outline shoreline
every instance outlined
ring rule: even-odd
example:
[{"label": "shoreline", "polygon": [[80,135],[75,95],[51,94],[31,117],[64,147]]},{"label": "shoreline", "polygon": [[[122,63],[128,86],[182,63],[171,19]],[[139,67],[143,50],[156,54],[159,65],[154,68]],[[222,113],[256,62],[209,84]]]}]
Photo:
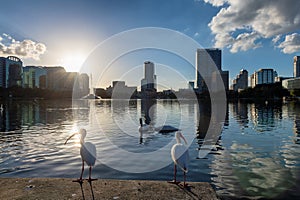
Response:
[{"label": "shoreline", "polygon": [[93,181],[91,185],[85,180],[81,187],[79,183],[71,182],[75,179],[67,178],[0,178],[1,187],[0,188],[1,199],[73,199],[93,199],[93,194],[95,199],[197,199],[218,200],[217,194],[210,184],[206,182],[188,182],[189,186],[188,188],[183,188],[182,185],[171,184],[164,181],[132,180],[99,179],[95,181]]}]

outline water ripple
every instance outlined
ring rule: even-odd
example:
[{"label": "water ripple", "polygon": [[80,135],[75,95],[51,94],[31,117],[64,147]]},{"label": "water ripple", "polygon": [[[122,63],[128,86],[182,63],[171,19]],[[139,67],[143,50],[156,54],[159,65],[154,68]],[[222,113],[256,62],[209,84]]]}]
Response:
[{"label": "water ripple", "polygon": [[[165,134],[148,134],[141,137],[138,131],[138,120],[142,113],[141,101],[132,102],[129,105],[121,101],[114,101],[103,100],[99,101],[80,101],[72,108],[72,102],[64,101],[41,101],[37,103],[27,102],[15,102],[22,112],[5,111],[8,117],[9,123],[0,117],[0,149],[0,177],[79,177],[81,168],[81,158],[79,154],[80,144],[75,139],[64,145],[66,138],[76,131],[78,127],[88,128],[88,134],[85,140],[93,143],[97,148],[97,153],[99,157],[93,170],[93,176],[101,178],[120,179],[136,179],[169,180],[173,179],[173,164],[170,158],[158,157],[156,162],[166,159],[170,159],[170,164],[159,170],[147,173],[127,173],[115,170],[101,163],[101,155],[109,155],[108,159],[112,162],[122,162],[125,167],[129,167],[133,164],[125,158],[121,161],[117,159],[117,155],[111,155],[113,144],[127,151],[137,153],[141,152],[148,153],[154,152],[172,141],[175,133]],[[158,107],[155,118],[157,127],[163,121],[163,117],[168,116],[165,123],[177,127],[181,125],[184,133],[195,133],[195,138],[190,147],[190,169],[188,175],[188,181],[203,181],[210,182],[221,196],[259,198],[275,198],[284,195],[299,196],[296,190],[300,172],[300,106],[295,104],[287,104],[278,106],[237,103],[228,104],[228,115],[220,139],[211,152],[204,158],[199,159],[199,150],[207,147],[203,147],[205,133],[201,132],[210,121],[199,122],[197,110],[198,105],[194,102],[187,102],[183,105],[179,105],[177,101],[157,101]],[[184,124],[179,124],[182,115],[186,118]],[[145,163],[150,162],[148,158],[144,158]],[[206,115],[208,113],[201,113],[200,118]],[[110,141],[109,143],[104,142],[104,137]],[[83,176],[87,176],[87,171]]]}]

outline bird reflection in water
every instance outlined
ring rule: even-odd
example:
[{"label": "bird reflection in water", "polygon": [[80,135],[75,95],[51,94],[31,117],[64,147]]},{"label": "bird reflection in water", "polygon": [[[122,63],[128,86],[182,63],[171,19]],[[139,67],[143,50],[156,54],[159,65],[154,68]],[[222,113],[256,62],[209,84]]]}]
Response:
[{"label": "bird reflection in water", "polygon": [[179,129],[170,125],[162,124],[164,125],[155,127],[155,121],[157,121],[157,116],[156,118],[157,112],[157,100],[155,99],[142,99],[141,102],[141,115],[144,117],[139,119],[139,123],[140,125],[138,131],[139,129],[140,137],[140,144],[143,143],[144,136],[146,135],[148,136],[154,133],[154,134],[158,133],[165,134],[171,133],[179,130]]},{"label": "bird reflection in water", "polygon": [[156,99],[142,99],[141,102],[141,115],[144,116],[139,119],[139,123],[140,125],[138,130],[139,130],[140,137],[139,138],[139,143],[142,144],[144,139],[144,134],[150,134],[155,132],[155,126],[154,117],[156,114]]},{"label": "bird reflection in water", "polygon": [[90,185],[91,190],[93,199],[94,199],[94,195],[92,185],[92,181],[96,180],[98,179],[95,179],[91,178],[91,174],[92,168],[95,164],[96,160],[96,149],[95,145],[90,142],[85,142],[84,140],[86,136],[87,133],[85,129],[81,128],[78,133],[75,133],[70,136],[66,141],[64,144],[67,144],[68,140],[69,140],[76,135],[79,135],[80,137],[80,142],[81,146],[80,149],[80,153],[82,161],[82,167],[81,174],[79,179],[72,181],[80,183],[83,197],[84,200],[84,193],[82,188],[83,180],[82,176],[83,176],[85,162],[89,167],[89,178],[87,179]]},{"label": "bird reflection in water", "polygon": [[144,134],[147,134],[148,137],[150,135],[148,134],[155,133],[155,128],[152,122],[148,123],[150,124],[143,123],[143,119],[141,117],[139,120],[140,124],[139,131],[140,135],[139,140],[140,138],[139,143],[142,144],[143,144]]}]

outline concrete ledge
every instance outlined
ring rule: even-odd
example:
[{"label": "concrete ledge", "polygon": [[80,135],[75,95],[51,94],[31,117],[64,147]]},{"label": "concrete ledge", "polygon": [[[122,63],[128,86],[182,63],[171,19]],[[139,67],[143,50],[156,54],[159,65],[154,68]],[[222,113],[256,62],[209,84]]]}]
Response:
[{"label": "concrete ledge", "polygon": [[185,189],[180,185],[171,184],[164,181],[151,181],[129,180],[113,180],[101,179],[93,181],[91,186],[86,180],[80,187],[80,183],[72,182],[73,179],[57,178],[0,178],[0,199],[52,199],[93,199],[93,194],[95,199],[142,199],[148,200],[151,199],[194,199],[217,200],[217,195],[209,183],[201,182],[189,182],[189,188]]}]

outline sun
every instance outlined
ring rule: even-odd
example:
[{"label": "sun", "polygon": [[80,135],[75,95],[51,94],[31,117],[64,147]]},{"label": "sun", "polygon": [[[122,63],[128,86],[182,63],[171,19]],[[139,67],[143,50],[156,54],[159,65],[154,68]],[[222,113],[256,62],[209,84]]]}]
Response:
[{"label": "sun", "polygon": [[79,72],[81,67],[84,62],[86,58],[86,56],[82,53],[77,52],[73,53],[68,53],[63,56],[60,60],[60,65],[66,69],[66,71],[71,72]]}]

